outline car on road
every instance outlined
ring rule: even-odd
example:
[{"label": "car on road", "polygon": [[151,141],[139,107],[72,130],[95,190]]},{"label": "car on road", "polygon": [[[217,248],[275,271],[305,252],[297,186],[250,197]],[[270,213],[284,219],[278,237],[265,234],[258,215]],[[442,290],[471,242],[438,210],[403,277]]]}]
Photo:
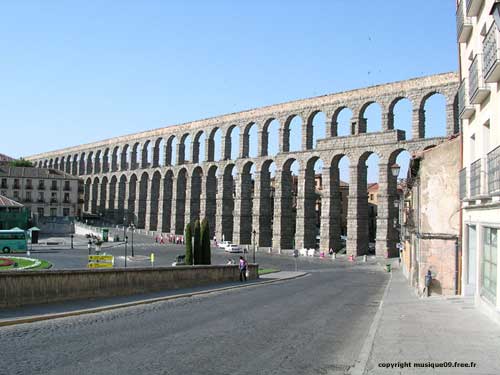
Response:
[{"label": "car on road", "polygon": [[228,252],[233,253],[237,253],[242,252],[242,251],[241,247],[235,244],[230,244],[225,247],[225,251]]},{"label": "car on road", "polygon": [[218,247],[224,249],[228,246],[231,245],[230,241],[223,241],[218,243]]}]

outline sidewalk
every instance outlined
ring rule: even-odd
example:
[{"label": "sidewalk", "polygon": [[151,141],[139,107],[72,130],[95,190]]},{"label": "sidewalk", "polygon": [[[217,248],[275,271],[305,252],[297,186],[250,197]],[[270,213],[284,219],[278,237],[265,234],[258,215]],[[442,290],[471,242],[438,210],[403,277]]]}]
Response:
[{"label": "sidewalk", "polygon": [[[471,300],[454,297],[431,297],[427,299],[419,299],[408,285],[400,269],[395,268],[381,308],[378,313],[379,317],[364,374],[500,374],[500,327],[475,309]],[[475,363],[477,367],[461,368],[452,367],[428,368],[415,368],[414,362],[423,363],[441,363],[446,362]],[[405,362],[410,362],[411,367],[401,368],[396,366]],[[396,364],[394,368],[385,368],[380,366],[391,363]]]}]

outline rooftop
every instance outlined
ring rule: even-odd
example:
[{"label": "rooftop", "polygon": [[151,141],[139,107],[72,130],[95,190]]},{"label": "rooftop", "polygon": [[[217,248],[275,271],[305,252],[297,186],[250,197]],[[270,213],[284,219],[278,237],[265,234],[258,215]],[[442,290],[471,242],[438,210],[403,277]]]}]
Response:
[{"label": "rooftop", "polygon": [[46,168],[24,167],[15,167],[4,165],[0,165],[0,177],[15,177],[51,179],[57,178],[62,179],[78,179],[78,177],[72,175],[55,169]]},{"label": "rooftop", "polygon": [[0,207],[10,207],[8,208],[15,207],[24,207],[22,204],[17,202],[2,195],[0,195]]}]

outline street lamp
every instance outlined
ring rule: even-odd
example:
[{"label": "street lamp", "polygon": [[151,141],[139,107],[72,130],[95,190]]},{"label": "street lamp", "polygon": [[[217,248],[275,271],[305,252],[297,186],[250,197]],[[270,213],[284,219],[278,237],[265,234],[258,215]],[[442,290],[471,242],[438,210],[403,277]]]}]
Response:
[{"label": "street lamp", "polygon": [[127,216],[124,216],[123,221],[123,231],[124,229],[123,237],[125,240],[126,234],[127,220]]},{"label": "street lamp", "polygon": [[127,250],[128,238],[126,235],[124,239],[125,247],[125,269],[127,266]]},{"label": "street lamp", "polygon": [[73,234],[70,235],[71,241],[71,249],[75,248],[74,247],[73,245],[73,241],[74,235]]},{"label": "street lamp", "polygon": [[392,176],[394,177],[398,177],[400,170],[400,166],[396,163],[394,163],[391,167]]},{"label": "street lamp", "polygon": [[495,24],[496,24],[498,30],[499,29],[500,31],[500,0],[495,0],[490,11],[490,15],[493,15]]},{"label": "street lamp", "polygon": [[134,257],[134,236],[133,238],[135,226],[132,222],[132,224],[130,224],[129,228],[131,231],[131,256]]},{"label": "street lamp", "polygon": [[256,247],[256,239],[255,241],[256,233],[257,233],[255,229],[254,229],[252,233],[253,235],[253,263],[254,265],[256,261],[255,257]]}]

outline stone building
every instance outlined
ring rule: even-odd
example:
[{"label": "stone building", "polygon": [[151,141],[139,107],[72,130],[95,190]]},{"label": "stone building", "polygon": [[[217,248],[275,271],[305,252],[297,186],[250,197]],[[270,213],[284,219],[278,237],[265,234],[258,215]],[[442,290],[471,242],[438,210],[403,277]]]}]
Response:
[{"label": "stone building", "polygon": [[402,227],[404,246],[401,254],[403,269],[411,284],[421,296],[425,285],[425,274],[431,269],[433,279],[432,294],[455,295],[459,289],[458,240],[460,221],[460,204],[458,198],[458,176],[460,168],[460,138],[456,138],[416,155],[411,160],[404,192],[403,219]]},{"label": "stone building", "polygon": [[[120,223],[133,221],[137,227],[154,232],[182,234],[186,223],[198,217],[208,218],[214,235],[243,245],[252,243],[254,236],[259,247],[272,247],[274,251],[287,251],[296,248],[310,248],[315,246],[317,234],[316,221],[315,163],[321,160],[323,164],[322,174],[320,244],[321,249],[342,248],[339,184],[339,162],[345,158],[349,161],[350,182],[347,209],[347,253],[358,255],[368,253],[367,159],[372,153],[379,156],[379,185],[376,248],[377,255],[397,256],[398,233],[391,220],[398,214],[393,202],[397,199],[396,180],[390,173],[398,155],[405,150],[411,154],[441,143],[445,137],[425,138],[425,107],[427,99],[438,92],[445,97],[446,134],[451,135],[459,132],[456,99],[458,82],[456,73],[446,73],[284,103],[119,137],[31,156],[27,158],[39,167],[60,170],[83,178],[85,183],[84,212],[103,213],[107,219]],[[413,105],[411,135],[394,127],[394,108],[402,98],[407,98]],[[365,109],[375,101],[381,107],[381,130],[368,132]],[[338,136],[338,115],[346,108],[351,108],[352,114],[347,135]],[[272,156],[269,151],[269,127],[275,120],[278,124],[278,153]],[[324,115],[326,132],[324,137],[314,142],[314,120],[320,113]],[[298,151],[291,150],[290,129],[295,120],[299,123],[301,147]],[[296,210],[293,209],[292,176],[291,167],[295,162],[299,164]],[[257,154],[250,157],[251,130],[256,127]],[[274,192],[270,189],[272,165],[276,170]],[[220,160],[216,160],[216,138],[220,136]],[[239,141],[233,144],[231,135],[239,130]]]},{"label": "stone building", "polygon": [[462,127],[462,169],[460,175],[460,197],[462,204],[462,259],[463,269],[462,295],[474,296],[475,304],[500,322],[500,271],[498,255],[499,250],[500,218],[500,41],[499,24],[495,23],[494,14],[498,15],[500,4],[494,0],[463,0],[457,3],[457,34],[460,66],[459,111]]},{"label": "stone building", "polygon": [[21,203],[30,211],[34,222],[44,231],[44,225],[56,221],[61,223],[81,214],[79,204],[79,178],[61,171],[53,169],[43,169],[32,167],[14,167],[6,165],[0,165],[0,194]]},{"label": "stone building", "polygon": [[11,229],[17,227],[23,229],[28,229],[29,219],[29,212],[25,206],[20,203],[1,195],[0,196],[0,230]]}]

